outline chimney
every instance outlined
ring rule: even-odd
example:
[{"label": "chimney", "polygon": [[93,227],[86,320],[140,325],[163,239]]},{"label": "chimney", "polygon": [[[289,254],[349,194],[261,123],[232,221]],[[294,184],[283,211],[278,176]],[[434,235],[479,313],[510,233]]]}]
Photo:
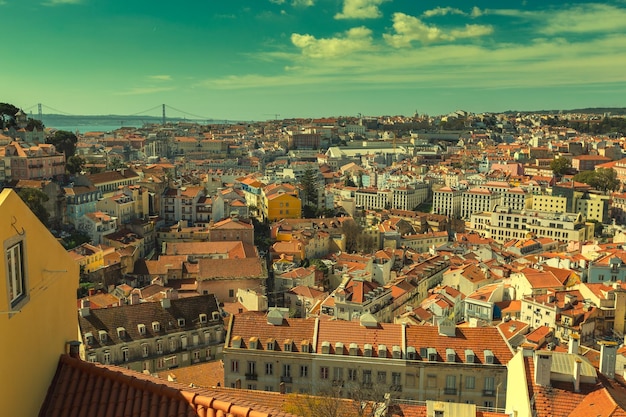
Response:
[{"label": "chimney", "polygon": [[131,305],[135,305],[140,303],[140,294],[137,292],[133,291],[130,295],[130,303]]},{"label": "chimney", "polygon": [[616,359],[617,343],[612,341],[600,341],[601,349],[600,361],[599,368],[600,372],[609,378],[613,379],[615,376]]},{"label": "chimney", "polygon": [[92,296],[96,294],[96,289],[94,288],[89,288],[88,291],[88,296]]},{"label": "chimney", "polygon": [[579,391],[580,393],[580,377],[581,373],[582,361],[579,357],[576,357],[574,363],[574,376],[573,374],[574,382],[573,380],[574,386],[574,392],[578,393]]},{"label": "chimney", "polygon": [[171,301],[166,295],[166,297],[161,299],[161,306],[165,309],[167,309],[171,307]]},{"label": "chimney", "polygon": [[81,342],[74,340],[75,341],[70,341],[66,343],[67,353],[68,353],[70,357],[78,359],[80,358],[79,352],[79,348],[81,344]]},{"label": "chimney", "polygon": [[535,383],[538,385],[546,387],[550,386],[550,380],[552,360],[552,356],[551,352],[543,351],[535,352],[534,363],[535,367],[534,371]]},{"label": "chimney", "polygon": [[88,317],[90,314],[90,301],[87,299],[81,299],[81,306],[79,310],[79,313],[81,317]]},{"label": "chimney", "polygon": [[568,343],[568,353],[578,355],[579,351],[579,336],[576,334],[571,334]]}]

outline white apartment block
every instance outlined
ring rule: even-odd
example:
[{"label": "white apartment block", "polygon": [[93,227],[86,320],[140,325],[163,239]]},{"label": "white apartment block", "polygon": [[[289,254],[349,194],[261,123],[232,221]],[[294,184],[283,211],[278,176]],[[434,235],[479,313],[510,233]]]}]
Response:
[{"label": "white apartment block", "polygon": [[504,206],[509,207],[513,211],[520,211],[528,209],[532,207],[533,195],[525,191],[521,187],[516,187],[503,191],[501,203]]},{"label": "white apartment block", "polygon": [[584,217],[580,213],[574,214],[561,214],[532,211],[528,211],[524,213],[516,213],[505,207],[500,206],[490,213],[475,213],[470,216],[470,229],[475,230],[483,235],[499,242],[503,242],[513,239],[525,239],[533,236],[539,238],[546,237],[563,242],[574,241],[585,241],[593,236],[593,225],[585,223]]},{"label": "white apartment block", "polygon": [[416,184],[413,186],[399,187],[397,188],[384,190],[373,188],[365,188],[356,190],[354,194],[356,206],[366,210],[391,208],[402,210],[412,210],[417,206],[427,199],[428,193],[428,186],[425,184]]},{"label": "white apartment block", "polygon": [[433,192],[433,204],[432,213],[446,215],[451,217],[455,217],[459,216],[461,212],[462,196],[462,192],[458,190],[447,187],[443,187],[440,189]]},{"label": "white apartment block", "polygon": [[478,188],[474,188],[462,194],[461,209],[461,218],[467,219],[472,213],[488,211],[492,211],[500,201],[500,196],[486,189]]}]

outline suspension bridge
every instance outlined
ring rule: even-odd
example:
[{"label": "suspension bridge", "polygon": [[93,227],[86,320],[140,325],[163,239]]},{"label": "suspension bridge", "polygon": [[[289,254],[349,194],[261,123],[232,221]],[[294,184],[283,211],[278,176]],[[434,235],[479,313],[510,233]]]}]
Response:
[{"label": "suspension bridge", "polygon": [[[221,119],[217,119],[196,114],[189,112],[164,104],[157,105],[148,109],[134,113],[125,115],[80,115],[74,114],[40,103],[28,107],[23,109],[25,113],[29,114],[31,118],[37,119],[45,123],[46,120],[52,118],[87,118],[91,119],[100,118],[105,118],[112,121],[117,121],[122,125],[126,122],[136,123],[140,122],[144,125],[146,122],[153,123],[161,122],[164,126],[168,121],[172,122],[187,121],[201,123],[221,123],[228,124],[237,122]],[[170,114],[174,111],[174,115]]]}]

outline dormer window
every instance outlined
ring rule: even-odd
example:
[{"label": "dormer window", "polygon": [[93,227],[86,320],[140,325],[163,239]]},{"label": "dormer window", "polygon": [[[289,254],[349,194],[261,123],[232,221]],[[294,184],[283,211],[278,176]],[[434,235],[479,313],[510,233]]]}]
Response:
[{"label": "dormer window", "polygon": [[207,321],[207,315],[203,313],[199,315],[199,319],[200,323],[207,323],[208,319]]},{"label": "dormer window", "polygon": [[94,337],[92,333],[90,332],[86,333],[85,334],[85,340],[87,345],[92,345],[94,342]]},{"label": "dormer window", "polygon": [[407,349],[407,359],[410,360],[415,360],[417,355],[416,356],[416,351],[415,347],[411,346],[410,345]]},{"label": "dormer window", "polygon": [[490,350],[484,350],[485,362],[485,363],[490,364],[494,364],[494,355],[492,351]]},{"label": "dormer window", "polygon": [[330,352],[330,342],[326,341],[323,341],[322,344],[322,354],[329,354]]},{"label": "dormer window", "polygon": [[266,347],[268,351],[274,351],[275,349],[275,340],[271,339],[267,341]]},{"label": "dormer window", "polygon": [[146,328],[145,324],[139,324],[137,325],[139,334],[143,336],[144,335],[146,334]]},{"label": "dormer window", "polygon": [[117,330],[117,334],[120,339],[122,339],[126,337],[126,331],[124,327],[118,327]]},{"label": "dormer window", "polygon": [[429,348],[428,347],[427,352],[428,361],[437,361],[437,352],[435,348]]},{"label": "dormer window", "polygon": [[185,319],[183,318],[179,318],[177,319],[178,325],[178,327],[185,327]]},{"label": "dormer window", "polygon": [[258,346],[258,338],[256,337],[251,337],[249,340],[248,344],[248,348],[251,350],[256,350]]},{"label": "dormer window", "polygon": [[310,341],[306,340],[302,342],[301,347],[301,352],[304,353],[309,353],[309,342]]},{"label": "dormer window", "polygon": [[107,331],[101,330],[97,333],[99,333],[99,339],[101,343],[106,343],[108,339]]},{"label": "dormer window", "polygon": [[284,351],[286,352],[290,352],[292,351],[293,341],[290,339],[288,339],[284,341]]},{"label": "dormer window", "polygon": [[154,332],[160,332],[160,323],[158,321],[154,321],[153,323],[152,321],[152,328]]},{"label": "dormer window", "polygon": [[372,345],[370,344],[365,344],[364,347],[363,353],[365,357],[371,357],[372,355]]}]

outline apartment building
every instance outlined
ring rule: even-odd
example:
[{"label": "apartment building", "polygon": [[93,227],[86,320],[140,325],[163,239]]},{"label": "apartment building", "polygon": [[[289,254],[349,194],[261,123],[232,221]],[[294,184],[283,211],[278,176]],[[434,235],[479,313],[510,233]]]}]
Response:
[{"label": "apartment building", "polygon": [[0,269],[3,277],[0,281],[0,332],[3,338],[0,359],[0,366],[7,379],[0,393],[0,402],[3,414],[14,416],[32,416],[37,414],[46,397],[50,383],[56,372],[59,356],[66,352],[67,343],[76,339],[76,290],[79,278],[79,267],[62,246],[30,210],[14,190],[5,189],[0,192],[0,240],[2,244],[3,255],[0,259]]},{"label": "apartment building", "polygon": [[477,187],[463,193],[461,201],[461,210],[460,214],[461,218],[468,218],[471,214],[476,212],[491,211],[501,202],[500,194],[495,193],[487,189]]},{"label": "apartment building", "polygon": [[188,222],[190,224],[194,224],[198,219],[198,208],[200,199],[206,195],[203,187],[197,186],[184,187],[178,187],[170,188],[166,190],[161,200],[161,214],[165,221],[169,223],[177,222],[181,220]]},{"label": "apartment building", "polygon": [[65,155],[56,152],[54,145],[48,144],[29,144],[15,141],[6,146],[4,157],[9,162],[6,165],[10,166],[10,178],[14,180],[25,179],[35,179],[52,178],[65,173]]},{"label": "apartment building", "polygon": [[530,193],[519,187],[513,187],[515,188],[506,189],[502,194],[502,205],[509,208],[513,211],[521,211],[530,208],[533,200],[533,195]]},{"label": "apartment building", "polygon": [[560,213],[549,213],[534,211],[515,213],[505,207],[497,207],[492,213],[475,213],[470,216],[470,228],[476,231],[501,243],[513,239],[523,239],[533,236],[539,238],[546,237],[565,242],[573,241],[580,242],[593,237],[593,224],[587,224],[581,214]]},{"label": "apartment building", "polygon": [[505,407],[507,364],[514,354],[496,328],[456,328],[451,322],[443,321],[437,326],[411,326],[378,322],[369,314],[360,317],[360,321],[350,321],[314,319],[286,319],[279,311],[271,310],[268,314],[248,313],[235,316],[230,323],[224,349],[225,385],[229,386],[277,392],[282,385],[286,392],[303,393],[322,393],[333,387],[338,388],[341,395],[348,397],[353,390],[390,393],[392,398],[464,402],[486,407]]},{"label": "apartment building", "polygon": [[448,187],[443,187],[433,192],[433,204],[432,213],[445,215],[451,217],[457,217],[461,214],[462,196],[462,191]]},{"label": "apartment building", "polygon": [[102,309],[91,309],[88,301],[82,300],[78,321],[82,339],[81,354],[83,360],[121,366],[141,372],[155,372],[214,359],[220,352],[224,337],[224,329],[216,298],[213,294],[179,299],[162,298],[161,302],[139,302],[121,306]]}]

